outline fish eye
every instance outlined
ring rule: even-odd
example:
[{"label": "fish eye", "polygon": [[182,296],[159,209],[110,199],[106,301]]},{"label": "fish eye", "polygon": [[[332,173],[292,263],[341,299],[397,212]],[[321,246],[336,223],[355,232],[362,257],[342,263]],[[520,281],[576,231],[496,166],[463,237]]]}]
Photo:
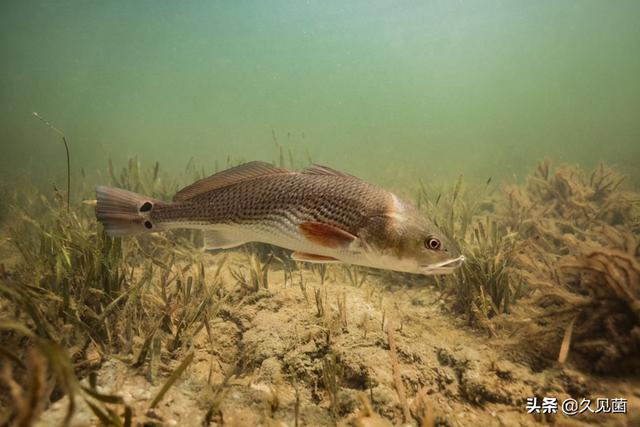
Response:
[{"label": "fish eye", "polygon": [[441,245],[441,241],[437,238],[433,236],[428,236],[425,240],[424,244],[427,249],[436,250],[440,249]]}]

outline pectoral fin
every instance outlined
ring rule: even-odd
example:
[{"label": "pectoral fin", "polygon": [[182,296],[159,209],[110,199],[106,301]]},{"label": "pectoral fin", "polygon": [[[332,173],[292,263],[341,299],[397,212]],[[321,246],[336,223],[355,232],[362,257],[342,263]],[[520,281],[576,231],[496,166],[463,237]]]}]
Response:
[{"label": "pectoral fin", "polygon": [[309,240],[317,244],[330,248],[338,248],[347,246],[357,239],[356,236],[342,229],[326,224],[310,222],[303,222],[299,227],[304,236]]},{"label": "pectoral fin", "polygon": [[302,252],[293,252],[291,256],[292,259],[298,261],[302,261],[316,263],[336,263],[340,262],[338,259],[331,257]]}]

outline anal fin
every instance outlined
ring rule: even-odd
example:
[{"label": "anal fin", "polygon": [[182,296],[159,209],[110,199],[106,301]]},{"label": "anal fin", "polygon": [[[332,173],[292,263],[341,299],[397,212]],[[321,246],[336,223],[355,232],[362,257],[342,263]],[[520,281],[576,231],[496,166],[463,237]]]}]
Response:
[{"label": "anal fin", "polygon": [[236,235],[234,233],[222,230],[206,230],[203,232],[204,242],[204,248],[208,250],[219,249],[226,249],[236,247],[247,243],[247,241]]},{"label": "anal fin", "polygon": [[332,257],[314,254],[302,252],[293,252],[291,256],[292,259],[298,261],[302,261],[316,263],[338,263],[341,262],[337,259]]}]

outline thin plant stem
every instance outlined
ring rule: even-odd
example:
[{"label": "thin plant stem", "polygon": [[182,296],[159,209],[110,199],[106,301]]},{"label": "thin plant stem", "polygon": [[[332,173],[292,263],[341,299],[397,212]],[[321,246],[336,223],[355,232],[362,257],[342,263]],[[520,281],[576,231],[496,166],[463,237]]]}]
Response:
[{"label": "thin plant stem", "polygon": [[49,122],[37,113],[37,112],[33,112],[33,115],[44,123],[51,129],[59,135],[60,135],[64,144],[66,153],[67,175],[67,211],[71,210],[70,209],[70,188],[71,184],[70,171],[70,158],[69,149],[66,137],[64,133]]}]

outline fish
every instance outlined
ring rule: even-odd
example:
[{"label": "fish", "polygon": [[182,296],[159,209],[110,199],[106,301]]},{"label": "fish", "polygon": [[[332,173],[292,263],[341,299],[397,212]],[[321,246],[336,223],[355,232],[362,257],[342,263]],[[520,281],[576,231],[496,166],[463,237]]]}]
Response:
[{"label": "fish", "polygon": [[451,273],[465,261],[457,246],[429,219],[412,204],[403,200],[391,192],[346,173],[324,166],[313,164],[302,171],[293,171],[263,162],[253,161],[220,172],[196,182],[178,191],[171,202],[159,200],[122,189],[103,186],[96,187],[96,216],[108,236],[123,236],[164,231],[179,228],[203,229],[205,249],[230,249],[253,241],[290,249],[293,260],[317,263],[342,263],[426,275]]}]

